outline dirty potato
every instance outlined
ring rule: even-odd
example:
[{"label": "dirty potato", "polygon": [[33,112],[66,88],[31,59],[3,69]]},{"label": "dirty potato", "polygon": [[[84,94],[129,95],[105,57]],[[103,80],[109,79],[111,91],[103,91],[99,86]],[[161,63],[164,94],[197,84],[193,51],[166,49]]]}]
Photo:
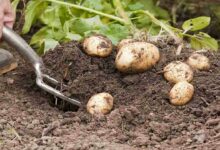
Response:
[{"label": "dirty potato", "polygon": [[113,98],[110,94],[103,92],[105,93],[99,93],[95,95],[92,96],[89,100],[87,104],[87,110],[90,114],[94,115],[99,114],[106,114],[110,112],[110,111],[113,107]]},{"label": "dirty potato", "polygon": [[210,67],[210,63],[209,59],[205,56],[201,54],[195,53],[193,54],[188,58],[187,62],[192,68],[200,70],[208,70]]},{"label": "dirty potato", "polygon": [[194,89],[193,85],[192,85],[186,81],[182,81],[177,83],[176,83],[169,93],[170,103],[177,106],[185,105],[187,103],[192,99],[194,93]]},{"label": "dirty potato", "polygon": [[128,44],[131,43],[138,41],[134,39],[124,39],[120,41],[117,46],[117,50],[119,51],[123,46]]},{"label": "dirty potato", "polygon": [[84,39],[83,44],[82,42],[84,52],[91,56],[104,57],[106,57],[110,55],[111,53],[113,48],[112,43],[107,37],[100,35],[94,35],[89,37],[88,37]]},{"label": "dirty potato", "polygon": [[132,42],[134,43],[129,43],[121,47],[118,52],[116,58],[115,62],[116,64],[116,68],[120,71],[126,73],[134,73],[141,72],[145,71],[155,65],[159,60],[160,56],[158,48],[154,45],[149,43],[143,42]]},{"label": "dirty potato", "polygon": [[175,61],[170,63],[166,66],[165,65],[164,71],[164,75],[165,79],[169,81],[169,82],[176,83],[181,81],[185,81],[189,82],[192,81],[193,77],[193,71],[190,66],[183,62],[179,61]]}]

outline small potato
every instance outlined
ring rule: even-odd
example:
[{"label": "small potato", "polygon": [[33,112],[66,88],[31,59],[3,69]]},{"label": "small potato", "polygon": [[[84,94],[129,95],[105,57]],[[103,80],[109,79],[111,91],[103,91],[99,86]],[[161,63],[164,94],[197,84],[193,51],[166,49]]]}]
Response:
[{"label": "small potato", "polygon": [[115,62],[116,64],[116,68],[120,71],[126,73],[134,73],[141,72],[145,71],[155,65],[159,60],[160,56],[158,48],[154,45],[149,43],[143,42],[132,42],[134,43],[129,43],[121,47],[121,48],[118,53],[117,53]]},{"label": "small potato", "polygon": [[164,76],[169,82],[176,83],[181,81],[185,81],[189,82],[192,81],[193,77],[193,71],[190,66],[185,63],[184,63],[180,61],[176,61],[169,63],[164,69]]},{"label": "small potato", "polygon": [[98,114],[106,114],[110,112],[110,111],[113,107],[113,98],[110,94],[106,93],[98,93],[100,94],[93,95],[89,100],[87,104],[87,111],[91,114],[93,115]]},{"label": "small potato", "polygon": [[208,70],[210,68],[210,64],[209,59],[205,56],[201,54],[195,53],[193,54],[188,58],[187,62],[192,68],[200,70]]},{"label": "small potato", "polygon": [[91,56],[106,57],[110,55],[112,51],[113,48],[112,43],[108,38],[100,35],[95,35],[85,38],[82,45],[83,45],[83,49],[85,52],[86,53]]},{"label": "small potato", "polygon": [[171,90],[169,94],[170,102],[171,104],[179,106],[184,105],[190,101],[193,96],[194,92],[194,88],[193,85],[192,85],[186,81],[183,81],[176,83],[172,89]]},{"label": "small potato", "polygon": [[124,39],[120,41],[117,46],[118,51],[125,45],[129,44],[130,43],[136,42],[136,40],[134,39]]}]

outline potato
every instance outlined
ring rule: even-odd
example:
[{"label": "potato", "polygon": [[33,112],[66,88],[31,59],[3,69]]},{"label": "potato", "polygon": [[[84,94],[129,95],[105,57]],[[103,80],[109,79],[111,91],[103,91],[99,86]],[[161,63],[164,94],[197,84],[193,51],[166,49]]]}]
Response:
[{"label": "potato", "polygon": [[124,39],[120,41],[117,46],[118,51],[125,45],[129,44],[130,43],[136,42],[136,40],[134,39]]},{"label": "potato", "polygon": [[190,101],[193,96],[194,92],[194,88],[193,85],[192,85],[186,81],[183,81],[176,83],[172,89],[171,90],[169,94],[170,102],[172,104],[178,106],[184,105]]},{"label": "potato", "polygon": [[192,68],[200,70],[208,70],[210,68],[210,64],[209,59],[205,56],[201,54],[195,53],[193,54],[188,58],[187,62]]},{"label": "potato", "polygon": [[180,61],[176,61],[169,63],[164,69],[164,75],[165,79],[169,81],[169,82],[176,83],[182,81],[188,81],[188,82],[192,81],[193,77],[193,71],[190,66],[185,63],[184,63]]},{"label": "potato", "polygon": [[113,98],[110,94],[103,92],[104,93],[99,93],[92,96],[89,100],[87,104],[87,111],[91,114],[95,115],[96,114],[106,114],[110,112],[110,111],[113,107]]},{"label": "potato", "polygon": [[149,43],[143,42],[132,42],[134,43],[129,43],[125,45],[120,48],[118,53],[117,53],[115,62],[116,64],[116,68],[120,71],[126,73],[134,73],[141,72],[145,71],[155,65],[159,60],[160,56],[158,48],[154,45]]},{"label": "potato", "polygon": [[111,53],[113,48],[112,43],[108,38],[100,35],[95,35],[88,37],[84,39],[83,44],[82,42],[84,52],[91,56],[106,57],[110,55]]}]

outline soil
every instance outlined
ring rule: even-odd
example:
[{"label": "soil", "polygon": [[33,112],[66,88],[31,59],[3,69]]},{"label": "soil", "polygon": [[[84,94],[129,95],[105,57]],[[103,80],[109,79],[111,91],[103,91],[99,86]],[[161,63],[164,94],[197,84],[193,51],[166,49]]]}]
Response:
[{"label": "soil", "polygon": [[[207,71],[195,71],[194,79],[192,83],[196,89],[192,100],[186,106],[174,106],[169,103],[168,94],[173,85],[172,85],[165,80],[161,72],[164,66],[170,62],[176,60],[185,61],[188,56],[193,52],[189,49],[183,49],[181,55],[175,56],[176,45],[171,41],[163,41],[153,43],[159,47],[161,54],[161,58],[158,64],[151,69],[143,73],[135,74],[124,74],[120,73],[115,69],[114,64],[115,52],[110,56],[106,58],[91,57],[84,54],[79,43],[75,42],[66,43],[47,53],[43,58],[46,67],[45,71],[58,80],[68,85],[67,89],[59,89],[69,96],[78,99],[83,103],[84,107],[78,108],[58,100],[58,104],[54,104],[55,98],[49,94],[44,92],[35,85],[35,76],[31,68],[20,58],[16,52],[12,51],[20,64],[17,69],[0,77],[0,149],[45,149],[86,150],[106,149],[104,150],[150,149],[219,149],[220,143],[220,53],[205,52],[204,54],[210,58],[211,64],[211,68]],[[114,108],[109,114],[102,116],[92,116],[86,111],[85,106],[89,98],[94,94],[101,92],[109,92],[114,98]]]}]

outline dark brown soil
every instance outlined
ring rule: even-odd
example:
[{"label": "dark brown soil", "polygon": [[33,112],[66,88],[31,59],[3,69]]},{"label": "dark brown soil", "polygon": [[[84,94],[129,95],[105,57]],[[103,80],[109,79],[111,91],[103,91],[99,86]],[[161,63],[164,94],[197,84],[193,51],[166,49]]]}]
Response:
[{"label": "dark brown soil", "polygon": [[15,146],[13,149],[58,149],[87,150],[106,149],[110,150],[145,149],[218,149],[220,146],[220,63],[219,59],[220,53],[204,53],[211,59],[211,69],[208,71],[195,71],[194,79],[192,83],[195,88],[195,93],[191,102],[184,106],[179,107],[173,106],[169,103],[168,93],[172,85],[165,80],[160,72],[167,63],[176,60],[180,60],[184,61],[190,54],[191,50],[185,48],[179,57],[175,55],[176,46],[166,42],[162,41],[155,44],[159,47],[161,54],[161,60],[155,67],[143,73],[137,74],[122,74],[117,71],[114,66],[114,61],[115,53],[106,58],[98,58],[88,56],[82,52],[79,44],[75,42],[65,44],[46,54],[43,59],[47,68],[47,72],[52,76],[68,85],[70,89],[61,89],[64,93],[81,101],[85,106],[88,100],[93,94],[101,92],[109,92],[114,98],[114,107],[110,114],[103,116],[94,117],[87,113],[85,107],[78,109],[68,104],[61,105],[60,102],[57,107],[65,111],[59,110],[48,103],[53,101],[53,97],[39,89],[34,82],[35,76],[28,66],[18,57],[20,64],[16,70],[0,77],[0,149],[10,149]]}]

